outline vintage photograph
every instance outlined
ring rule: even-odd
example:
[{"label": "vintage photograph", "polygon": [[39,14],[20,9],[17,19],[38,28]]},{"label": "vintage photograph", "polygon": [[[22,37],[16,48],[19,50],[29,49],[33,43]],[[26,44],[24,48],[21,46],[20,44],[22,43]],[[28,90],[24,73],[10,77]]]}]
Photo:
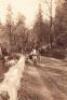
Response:
[{"label": "vintage photograph", "polygon": [[0,100],[67,100],[67,0],[0,0]]}]

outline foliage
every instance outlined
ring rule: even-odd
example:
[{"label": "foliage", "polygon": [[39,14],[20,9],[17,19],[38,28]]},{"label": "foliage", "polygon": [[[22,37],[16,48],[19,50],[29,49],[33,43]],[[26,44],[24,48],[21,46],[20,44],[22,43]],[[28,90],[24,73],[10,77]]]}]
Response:
[{"label": "foliage", "polygon": [[63,0],[65,1],[62,3],[61,2],[59,3],[58,4],[56,8],[56,12],[55,21],[55,31],[56,37],[57,37],[63,34],[67,33],[67,1]]},{"label": "foliage", "polygon": [[39,5],[39,7],[38,14],[37,14],[35,22],[33,28],[33,34],[35,34],[36,40],[36,42],[35,42],[38,46],[39,47],[44,44],[48,43],[49,40],[47,39],[49,38],[48,33],[48,23],[46,21],[44,22],[41,8],[41,5]]}]

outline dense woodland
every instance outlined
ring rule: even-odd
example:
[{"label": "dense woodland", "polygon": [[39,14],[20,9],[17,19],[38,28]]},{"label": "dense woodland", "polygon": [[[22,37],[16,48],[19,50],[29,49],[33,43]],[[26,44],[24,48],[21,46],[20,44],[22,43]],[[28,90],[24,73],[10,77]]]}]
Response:
[{"label": "dense woodland", "polygon": [[[26,53],[30,52],[33,48],[41,49],[39,48],[45,47],[43,48],[47,51],[52,51],[53,53],[53,50],[57,52],[60,51],[60,52],[65,50],[66,52],[67,44],[67,1],[65,0],[63,1],[65,2],[59,2],[56,7],[56,11],[55,16],[53,19],[51,15],[49,21],[45,19],[44,21],[42,11],[41,6],[42,5],[39,5],[38,12],[36,15],[36,17],[33,25],[31,29],[27,27],[26,28],[25,20],[25,16],[20,14],[19,12],[17,23],[15,24],[12,17],[12,10],[10,6],[8,6],[7,10],[6,19],[6,23],[4,26],[0,21],[0,42],[4,48],[6,48],[8,52],[19,52]],[[47,52],[46,53],[47,55]]]}]

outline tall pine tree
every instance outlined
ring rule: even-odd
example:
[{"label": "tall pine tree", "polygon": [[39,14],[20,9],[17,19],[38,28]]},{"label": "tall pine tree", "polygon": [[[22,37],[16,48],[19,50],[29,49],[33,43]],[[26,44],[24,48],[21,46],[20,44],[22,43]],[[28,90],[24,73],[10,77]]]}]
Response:
[{"label": "tall pine tree", "polygon": [[33,34],[35,34],[36,38],[36,43],[35,44],[37,45],[34,45],[39,47],[46,44],[48,41],[48,31],[47,33],[48,27],[48,23],[47,25],[46,20],[44,23],[43,16],[41,6],[41,4],[39,4],[38,14],[37,14],[35,22],[33,28]]}]

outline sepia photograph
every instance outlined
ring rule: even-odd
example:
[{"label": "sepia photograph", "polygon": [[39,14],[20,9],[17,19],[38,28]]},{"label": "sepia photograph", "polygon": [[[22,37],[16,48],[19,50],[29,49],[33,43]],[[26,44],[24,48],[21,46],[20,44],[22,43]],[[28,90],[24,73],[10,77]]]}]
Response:
[{"label": "sepia photograph", "polygon": [[67,0],[0,0],[0,100],[67,100]]}]

